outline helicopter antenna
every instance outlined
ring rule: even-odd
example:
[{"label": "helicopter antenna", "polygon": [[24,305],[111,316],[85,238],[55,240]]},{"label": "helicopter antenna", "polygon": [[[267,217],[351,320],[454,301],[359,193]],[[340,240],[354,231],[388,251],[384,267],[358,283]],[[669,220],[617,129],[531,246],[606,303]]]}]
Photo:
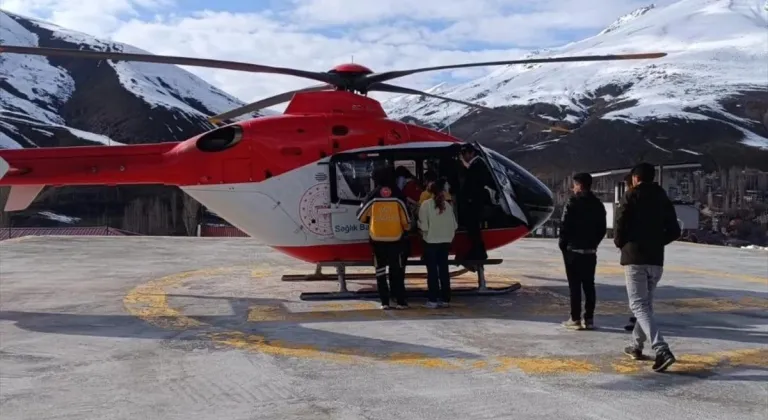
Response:
[{"label": "helicopter antenna", "polygon": [[351,55],[351,63],[354,63],[354,55]]}]

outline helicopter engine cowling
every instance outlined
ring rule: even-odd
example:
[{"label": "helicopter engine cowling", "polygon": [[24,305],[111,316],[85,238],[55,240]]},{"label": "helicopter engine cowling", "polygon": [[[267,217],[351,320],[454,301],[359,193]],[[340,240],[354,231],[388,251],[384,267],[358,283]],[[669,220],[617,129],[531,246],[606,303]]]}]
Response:
[{"label": "helicopter engine cowling", "polygon": [[243,129],[239,124],[234,124],[212,130],[204,134],[197,139],[195,143],[196,148],[202,152],[208,153],[215,152],[220,152],[228,149],[238,144],[243,138]]}]

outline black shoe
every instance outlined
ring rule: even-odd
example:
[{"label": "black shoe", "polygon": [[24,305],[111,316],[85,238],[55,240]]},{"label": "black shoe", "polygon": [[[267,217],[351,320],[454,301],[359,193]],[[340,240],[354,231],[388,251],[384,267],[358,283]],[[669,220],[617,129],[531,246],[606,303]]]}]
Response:
[{"label": "black shoe", "polygon": [[591,319],[584,319],[583,322],[583,328],[586,330],[594,330],[594,321]]},{"label": "black shoe", "polygon": [[675,357],[670,350],[666,349],[657,353],[654,365],[653,364],[652,369],[656,372],[662,372],[666,370],[671,365],[677,361]]},{"label": "black shoe", "polygon": [[624,326],[624,329],[627,331],[633,331],[635,327],[636,319],[635,317],[630,317],[629,323]]},{"label": "black shoe", "polygon": [[644,360],[647,358],[643,355],[642,350],[641,350],[633,346],[629,346],[624,348],[624,353],[628,355],[633,359],[636,360]]}]

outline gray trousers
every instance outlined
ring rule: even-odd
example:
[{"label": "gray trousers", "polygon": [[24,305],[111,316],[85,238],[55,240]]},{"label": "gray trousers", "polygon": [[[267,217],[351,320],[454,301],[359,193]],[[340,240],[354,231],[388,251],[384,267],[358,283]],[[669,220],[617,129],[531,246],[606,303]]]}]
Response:
[{"label": "gray trousers", "polygon": [[650,339],[652,348],[656,353],[669,348],[665,341],[654,319],[653,306],[654,293],[663,273],[663,267],[651,265],[626,265],[625,270],[626,285],[630,308],[636,319],[635,327],[632,333],[632,345],[639,350],[643,349],[646,341]]}]

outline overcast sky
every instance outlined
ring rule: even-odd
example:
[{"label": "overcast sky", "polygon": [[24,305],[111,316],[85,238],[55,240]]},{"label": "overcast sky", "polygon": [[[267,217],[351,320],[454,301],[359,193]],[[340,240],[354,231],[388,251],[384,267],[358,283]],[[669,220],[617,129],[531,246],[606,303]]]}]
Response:
[{"label": "overcast sky", "polygon": [[[482,60],[514,59],[528,50],[555,46],[594,35],[622,15],[654,1],[647,0],[207,0],[0,0],[0,9],[45,20],[72,29],[130,44],[157,54],[182,55],[253,62],[262,64],[324,70],[352,59],[377,71]],[[248,101],[316,83],[285,76],[268,76],[227,71],[187,68],[201,77],[243,100]],[[425,89],[441,81],[458,81],[481,76],[492,69],[428,74],[401,79],[398,84]],[[657,7],[668,4],[674,0],[656,0]]]}]

